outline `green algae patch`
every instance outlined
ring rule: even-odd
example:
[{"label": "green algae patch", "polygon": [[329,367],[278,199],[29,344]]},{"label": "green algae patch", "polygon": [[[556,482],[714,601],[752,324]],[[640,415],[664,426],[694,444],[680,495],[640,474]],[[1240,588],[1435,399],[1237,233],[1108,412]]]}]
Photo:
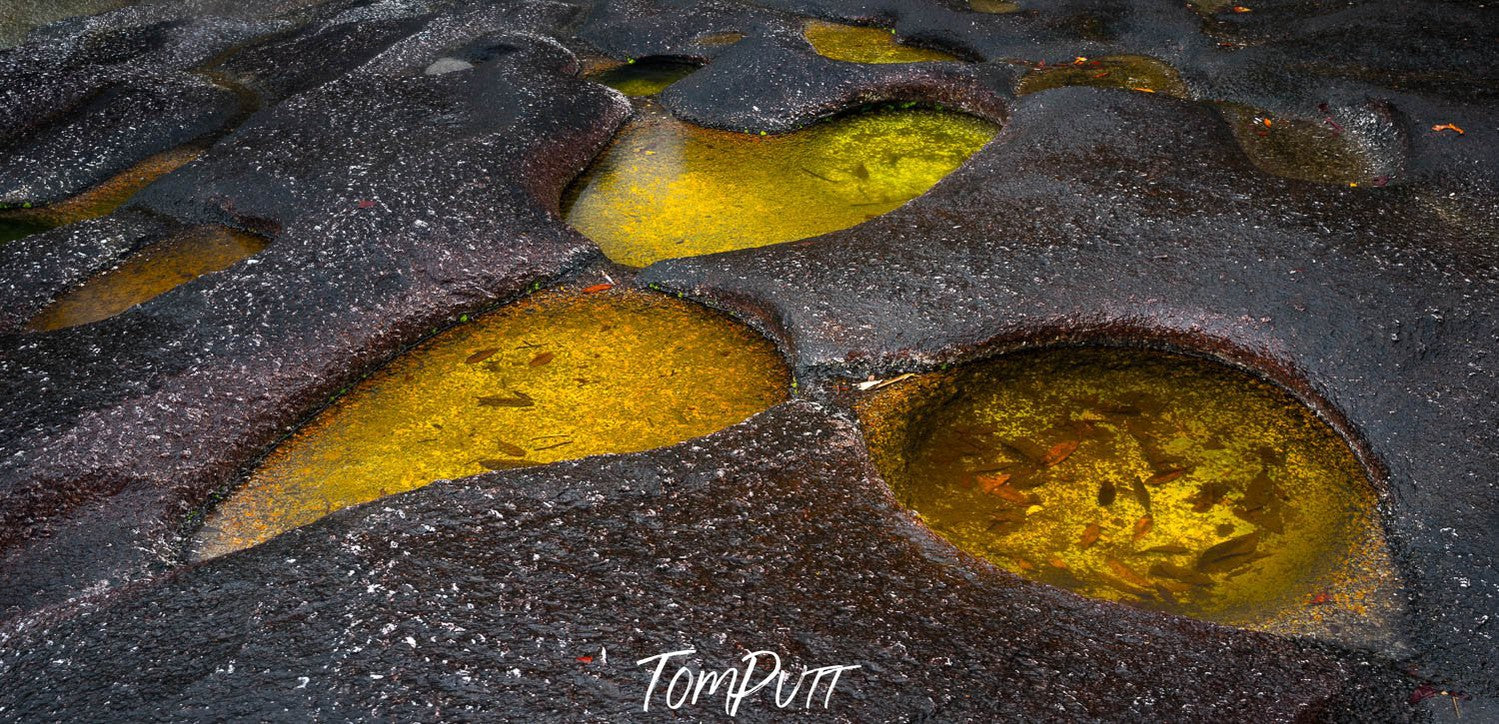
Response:
[{"label": "green algae patch", "polygon": [[59,298],[41,312],[29,326],[36,331],[48,331],[86,324],[111,317],[205,274],[225,269],[261,251],[266,245],[264,238],[222,227],[209,226],[195,228],[149,246],[128,258],[116,268],[98,274]]},{"label": "green algae patch", "polygon": [[1238,370],[1195,358],[1132,350],[1065,348],[1013,355],[893,385],[860,401],[859,409],[876,461],[898,498],[949,542],[1026,578],[1065,587],[1088,596],[1221,623],[1291,634],[1384,640],[1394,606],[1394,575],[1375,515],[1376,497],[1348,445],[1287,392]]},{"label": "green algae patch", "polygon": [[1118,55],[1091,59],[1079,57],[1072,64],[1036,68],[1024,75],[1019,82],[1017,93],[1021,95],[1063,87],[1082,86],[1123,89],[1167,95],[1186,99],[1190,93],[1176,70],[1169,65],[1153,58],[1135,55]]},{"label": "green algae patch", "polygon": [[697,65],[687,62],[662,59],[644,59],[634,62],[616,66],[590,76],[590,79],[611,87],[630,97],[643,97],[657,95],[667,87],[698,69]]},{"label": "green algae patch", "polygon": [[917,108],[883,110],[839,117],[791,133],[760,136],[702,128],[675,118],[656,105],[646,103],[595,164],[575,183],[565,202],[566,221],[597,243],[617,263],[640,267],[661,260],[787,242],[846,228],[888,212],[926,191],[990,140],[999,127],[965,114]]},{"label": "green algae patch", "polygon": [[789,372],[771,344],[742,325],[697,305],[648,292],[542,293],[436,336],[363,381],[267,457],[243,486],[212,513],[195,546],[195,558],[208,558],[250,546],[342,508],[426,485],[431,481],[600,454],[642,451],[704,435],[741,421],[787,398]]},{"label": "green algae patch", "polygon": [[901,44],[896,39],[892,31],[879,28],[854,26],[818,21],[809,21],[804,28],[804,36],[819,55],[838,61],[875,64],[886,64],[943,61],[957,61],[956,57],[944,52]]},{"label": "green algae patch", "polygon": [[1371,181],[1376,175],[1375,165],[1370,155],[1330,118],[1320,122],[1274,116],[1262,110],[1237,104],[1219,103],[1217,108],[1229,124],[1242,150],[1257,167],[1270,174],[1299,180],[1340,185],[1355,185]]}]

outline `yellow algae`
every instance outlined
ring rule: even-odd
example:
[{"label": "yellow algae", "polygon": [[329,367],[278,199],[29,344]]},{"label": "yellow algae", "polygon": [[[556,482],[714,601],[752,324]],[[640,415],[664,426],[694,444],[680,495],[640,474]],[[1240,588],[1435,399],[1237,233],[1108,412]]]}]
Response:
[{"label": "yellow algae", "polygon": [[1375,175],[1375,166],[1368,153],[1339,128],[1327,121],[1320,122],[1276,116],[1255,108],[1232,103],[1219,103],[1218,107],[1231,128],[1243,151],[1258,168],[1274,175],[1307,181],[1343,185],[1369,182]]},{"label": "yellow algae", "polygon": [[697,70],[698,66],[691,63],[661,59],[645,59],[625,64],[618,65],[590,76],[590,79],[616,89],[628,96],[637,97],[657,95],[667,87]]},{"label": "yellow algae", "polygon": [[641,291],[574,294],[550,292],[519,302],[437,336],[366,379],[271,454],[242,487],[214,511],[198,539],[194,556],[204,559],[253,545],[342,508],[425,485],[434,480],[466,477],[494,469],[541,464],[599,454],[647,450],[717,431],[786,399],[789,373],[771,344],[745,327],[697,305]]},{"label": "yellow algae", "polygon": [[877,462],[898,498],[951,543],[1028,578],[1070,588],[1086,595],[1228,624],[1292,634],[1380,639],[1396,605],[1394,573],[1375,515],[1376,498],[1351,450],[1331,429],[1285,391],[1235,369],[1194,358],[1135,350],[1064,348],[1013,355],[903,382],[864,399],[858,406]]},{"label": "yellow algae", "polygon": [[196,159],[202,152],[198,147],[184,146],[151,156],[120,173],[80,194],[58,203],[32,208],[14,208],[0,211],[0,221],[18,221],[57,226],[106,215],[114,211],[136,193],[162,176]]},{"label": "yellow algae", "polygon": [[813,20],[806,23],[804,30],[804,36],[819,55],[835,60],[862,63],[883,64],[937,61],[956,61],[956,57],[940,51],[900,44],[890,30],[868,27],[853,26]]},{"label": "yellow algae", "polygon": [[892,210],[924,192],[962,163],[998,132],[996,125],[964,114],[916,108],[895,109],[838,117],[792,133],[760,136],[702,128],[674,118],[652,103],[641,103],[635,117],[570,192],[566,212],[567,221],[597,243],[614,262],[641,267],[659,260],[761,246],[805,238],[849,227]]},{"label": "yellow algae", "polygon": [[1017,91],[1020,95],[1069,86],[1082,86],[1124,89],[1162,94],[1182,98],[1188,97],[1189,91],[1174,68],[1154,58],[1136,55],[1117,55],[1094,58],[1078,58],[1068,64],[1034,69],[1021,78]]},{"label": "yellow algae", "polygon": [[193,228],[173,237],[153,244],[131,256],[115,268],[96,275],[52,303],[32,321],[31,328],[38,331],[48,331],[90,323],[111,317],[205,274],[222,270],[261,251],[266,241],[260,237],[222,227],[208,226]]}]

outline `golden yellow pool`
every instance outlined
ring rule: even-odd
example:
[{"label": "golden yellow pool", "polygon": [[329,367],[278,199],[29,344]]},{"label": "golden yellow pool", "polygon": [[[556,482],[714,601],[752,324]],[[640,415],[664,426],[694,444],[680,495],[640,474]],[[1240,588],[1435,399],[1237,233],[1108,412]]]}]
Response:
[{"label": "golden yellow pool", "polygon": [[345,507],[420,487],[434,480],[600,454],[647,450],[706,434],[743,420],[787,398],[789,373],[772,345],[749,329],[703,307],[654,293],[612,292],[594,294],[550,292],[516,303],[440,334],[369,377],[270,454],[243,486],[214,510],[195,543],[195,558],[207,558],[248,547]]},{"label": "golden yellow pool", "polygon": [[763,136],[708,129],[676,119],[651,101],[642,101],[635,116],[590,170],[575,184],[565,203],[566,221],[597,243],[612,261],[641,267],[663,259],[713,253],[802,239],[849,227],[890,211],[922,193],[959,166],[993,137],[998,126],[965,114],[920,108],[888,109],[838,117],[791,133]]},{"label": "golden yellow pool", "polygon": [[1094,597],[1225,623],[1292,633],[1328,633],[1327,621],[1367,623],[1392,611],[1391,567],[1375,516],[1375,494],[1349,447],[1327,425],[1282,389],[1231,367],[1188,357],[1133,350],[1067,348],[1013,355],[896,385],[862,402],[860,408],[878,463],[899,499],[950,542],[1022,576]]}]

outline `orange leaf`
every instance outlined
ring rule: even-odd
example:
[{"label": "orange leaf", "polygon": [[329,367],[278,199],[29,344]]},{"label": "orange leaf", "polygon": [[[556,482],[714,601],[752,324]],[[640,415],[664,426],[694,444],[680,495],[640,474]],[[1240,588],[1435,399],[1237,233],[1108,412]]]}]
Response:
[{"label": "orange leaf", "polygon": [[1157,92],[1153,89],[1144,87],[1132,87],[1131,90],[1147,93],[1153,93]]},{"label": "orange leaf", "polygon": [[1243,6],[1233,6],[1232,11],[1236,13],[1246,13],[1253,12],[1251,8]]},{"label": "orange leaf", "polygon": [[1185,474],[1186,470],[1182,469],[1173,469],[1155,474],[1145,481],[1148,485],[1159,485],[1173,481]]},{"label": "orange leaf", "polygon": [[1449,123],[1444,124],[1432,125],[1432,132],[1439,132],[1447,130],[1453,131],[1460,135],[1464,135],[1465,131],[1460,127],[1455,124]]},{"label": "orange leaf", "polygon": [[1074,440],[1054,444],[1050,449],[1043,460],[1044,467],[1051,467],[1060,463],[1069,457],[1079,447],[1079,442]]},{"label": "orange leaf", "polygon": [[1101,526],[1097,523],[1091,523],[1084,530],[1079,541],[1079,547],[1086,550],[1099,540],[1101,533]]},{"label": "orange leaf", "polygon": [[1105,558],[1106,563],[1116,576],[1129,583],[1144,588],[1149,588],[1152,586],[1151,581],[1123,563],[1112,557]]},{"label": "orange leaf", "polygon": [[1153,525],[1153,519],[1149,516],[1142,516],[1136,523],[1134,527],[1133,541],[1138,541],[1149,533]]},{"label": "orange leaf", "polygon": [[614,285],[609,283],[600,283],[587,287],[582,290],[585,293],[589,294],[601,292],[613,288]]},{"label": "orange leaf", "polygon": [[589,656],[579,656],[575,658],[577,661],[585,664],[593,662],[593,657]]}]

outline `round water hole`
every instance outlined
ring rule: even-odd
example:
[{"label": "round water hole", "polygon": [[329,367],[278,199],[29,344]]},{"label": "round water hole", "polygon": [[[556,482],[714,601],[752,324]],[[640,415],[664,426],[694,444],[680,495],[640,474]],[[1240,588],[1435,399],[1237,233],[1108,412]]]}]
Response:
[{"label": "round water hole", "polygon": [[611,261],[632,266],[645,266],[657,261],[767,245],[811,237],[852,226],[888,212],[923,193],[962,164],[998,132],[997,125],[962,113],[918,108],[890,108],[839,116],[794,132],[763,136],[704,128],[677,119],[651,100],[637,101],[636,114],[601,157],[571,187],[564,201],[566,221],[598,244]]},{"label": "round water hole", "polygon": [[542,293],[436,336],[361,382],[298,433],[273,451],[241,488],[215,510],[197,539],[194,558],[209,558],[253,545],[342,508],[419,487],[437,479],[466,477],[490,470],[540,464],[598,454],[647,450],[720,430],[786,399],[790,374],[771,343],[747,328],[705,308],[657,294],[634,292],[572,294]]},{"label": "round water hole", "polygon": [[647,58],[613,67],[590,75],[590,79],[611,87],[630,97],[645,97],[659,94],[672,84],[696,71],[699,66],[688,62],[662,58]]},{"label": "round water hole", "polygon": [[804,25],[804,36],[818,54],[833,60],[871,64],[892,64],[939,61],[958,61],[956,57],[941,51],[903,44],[897,41],[893,30],[873,27],[855,26],[812,20]]},{"label": "round water hole", "polygon": [[1191,357],[1124,349],[1061,348],[1013,355],[893,385],[861,401],[860,410],[877,461],[898,498],[951,543],[1027,578],[1069,588],[1085,595],[1212,621],[1281,632],[1378,640],[1384,633],[1351,633],[1348,627],[1377,628],[1389,608],[1391,567],[1375,518],[1375,496],[1352,452],[1340,437],[1287,392],[1234,368]]}]

